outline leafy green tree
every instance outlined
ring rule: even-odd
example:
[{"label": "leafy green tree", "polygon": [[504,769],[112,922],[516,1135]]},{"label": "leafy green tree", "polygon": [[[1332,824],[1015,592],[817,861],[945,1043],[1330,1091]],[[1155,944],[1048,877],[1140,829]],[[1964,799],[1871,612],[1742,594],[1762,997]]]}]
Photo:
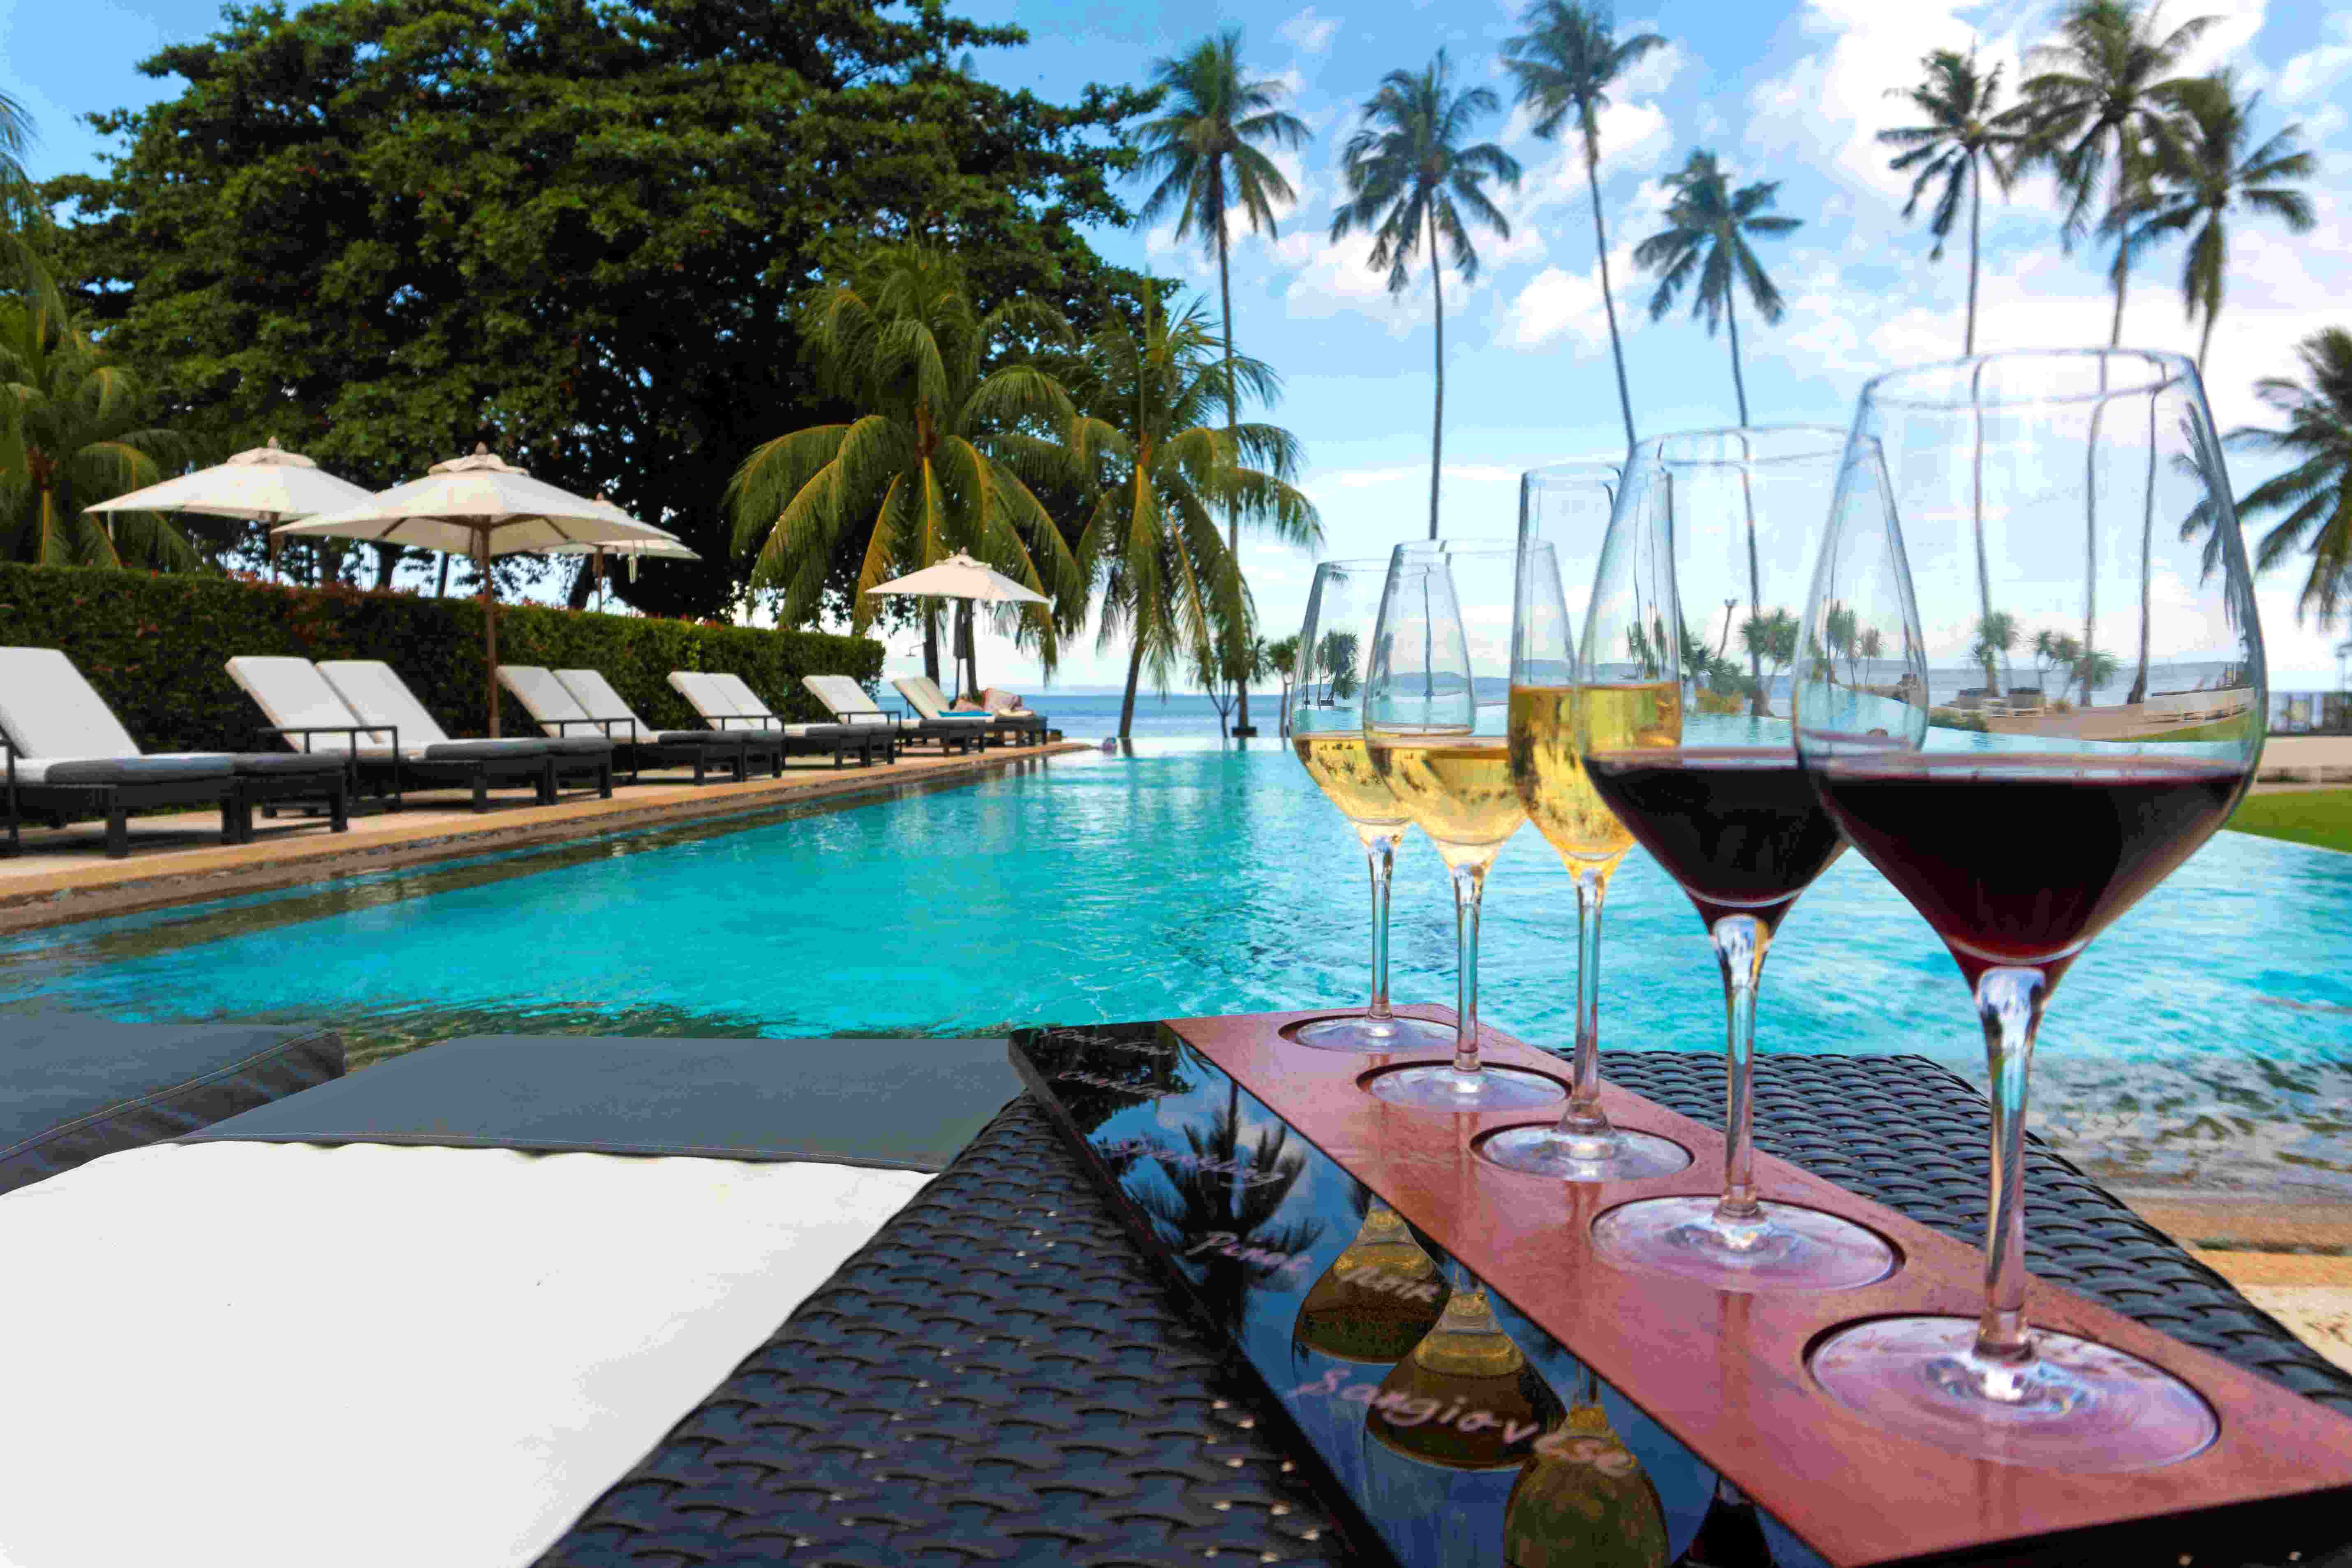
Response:
[{"label": "leafy green tree", "polygon": [[185,445],[174,433],[145,424],[146,401],[135,379],[65,320],[19,300],[0,299],[0,557],[42,565],[121,566],[130,563],[156,569],[193,569],[200,558],[183,535],[156,513],[126,513],[104,521],[83,508],[161,480],[185,456]]},{"label": "leafy green tree", "polygon": [[1801,219],[1771,214],[1779,182],[1755,182],[1734,192],[1711,151],[1693,151],[1684,167],[1665,179],[1673,196],[1665,216],[1667,227],[1643,241],[1634,253],[1636,263],[1659,277],[1648,308],[1653,321],[1664,317],[1686,285],[1692,287],[1692,316],[1706,321],[1709,335],[1727,323],[1740,426],[1750,424],[1741,366],[1735,297],[1742,287],[1766,323],[1778,323],[1786,310],[1782,298],[1748,244],[1749,237],[1780,237],[1801,227]]},{"label": "leafy green tree", "polygon": [[1347,701],[1355,696],[1358,683],[1355,672],[1361,640],[1356,632],[1334,629],[1326,633],[1319,642],[1316,666],[1321,674],[1322,698],[1325,702]]},{"label": "leafy green tree", "polygon": [[[1196,302],[1173,318],[1148,301],[1139,331],[1117,318],[1103,322],[1071,375],[1084,413],[1070,425],[1068,457],[1094,488],[1077,556],[1102,577],[1100,638],[1106,647],[1123,633],[1131,644],[1118,735],[1129,735],[1138,687],[1146,666],[1161,692],[1178,671],[1218,670],[1217,649],[1244,645],[1251,633],[1249,595],[1215,522],[1222,509],[1293,545],[1319,544],[1320,523],[1313,505],[1292,483],[1299,447],[1291,433],[1269,423],[1214,424],[1241,394],[1270,403],[1280,384],[1271,368],[1248,355],[1222,356],[1216,325]],[[1056,451],[1042,437],[1021,435],[1009,443],[1039,469],[1051,465]]]},{"label": "leafy green tree", "polygon": [[1988,696],[2005,695],[2006,683],[2000,673],[2016,645],[2019,634],[2014,616],[2006,611],[1991,611],[1979,616],[1970,653],[1982,668]]},{"label": "leafy green tree", "polygon": [[1752,660],[1769,666],[1769,670],[1759,678],[1759,690],[1753,695],[1759,712],[1769,712],[1769,693],[1779,674],[1797,658],[1800,627],[1796,620],[1786,608],[1776,608],[1761,616],[1751,616],[1740,625],[1740,639],[1744,649],[1749,653]]},{"label": "leafy green tree", "polygon": [[[1233,309],[1229,261],[1229,212],[1238,205],[1254,232],[1277,233],[1276,209],[1296,200],[1292,187],[1259,143],[1295,151],[1307,140],[1305,122],[1277,108],[1287,89],[1276,79],[1246,79],[1240,60],[1241,31],[1231,27],[1199,43],[1184,56],[1156,61],[1153,86],[1161,96],[1155,115],[1137,128],[1143,148],[1136,173],[1160,181],[1137,214],[1140,222],[1155,222],[1171,207],[1178,209],[1177,240],[1197,237],[1215,255],[1219,269],[1221,318],[1228,390],[1239,392],[1233,368]],[[1237,554],[1239,518],[1228,510],[1227,550]],[[1246,683],[1239,689],[1239,724],[1249,726]],[[1228,434],[1239,424],[1238,406],[1227,404]]]},{"label": "leafy green tree", "polygon": [[2053,668],[2072,672],[2082,658],[2082,646],[2069,634],[2048,629],[2036,633],[2032,645],[2032,656],[2035,663],[2037,688],[2046,683],[2046,670]]},{"label": "leafy green tree", "polygon": [[1410,264],[1427,242],[1436,331],[1429,537],[1438,537],[1444,395],[1444,321],[1441,276],[1448,260],[1468,284],[1481,267],[1469,230],[1474,222],[1507,239],[1510,224],[1485,192],[1488,180],[1515,188],[1522,174],[1518,163],[1492,142],[1463,145],[1475,121],[1500,111],[1499,99],[1489,88],[1454,89],[1445,51],[1442,48],[1423,72],[1391,71],[1360,110],[1360,126],[1343,149],[1343,172],[1348,195],[1336,210],[1328,233],[1333,243],[1356,231],[1373,236],[1368,268],[1385,274],[1391,294],[1402,293],[1410,284]]},{"label": "leafy green tree", "polygon": [[[1076,416],[1066,390],[1051,374],[1014,353],[1022,339],[1063,337],[1068,327],[1051,307],[1016,303],[981,315],[968,296],[961,267],[939,252],[911,247],[878,258],[858,281],[838,283],[811,300],[804,312],[808,349],[829,392],[859,412],[845,422],[809,426],[762,443],[744,460],[728,489],[738,549],[757,549],[751,584],[782,589],[781,619],[797,625],[818,614],[833,559],[854,540],[861,560],[851,605],[853,631],[863,635],[878,609],[868,589],[964,550],[1055,602],[1017,606],[1020,640],[1036,646],[1048,671],[1056,661],[1056,629],[1075,626],[1084,614],[1085,572],[1021,473],[1050,474],[1066,459],[1022,427],[1066,429]],[[939,677],[936,613],[924,614],[926,673]]]},{"label": "leafy green tree", "polygon": [[1935,242],[1930,259],[1940,259],[1964,194],[1969,203],[1968,300],[1963,354],[1975,354],[1982,184],[1988,173],[2005,194],[2013,180],[2015,158],[2024,140],[2025,105],[2000,109],[2000,67],[1979,72],[1974,56],[1939,47],[1921,58],[1924,79],[1916,87],[1887,89],[1889,96],[1905,97],[1924,117],[1923,124],[1878,131],[1879,142],[1906,149],[1889,162],[1893,171],[1917,170],[1902,216],[1909,220],[1930,188],[1941,184],[1928,221]]},{"label": "leafy green tree", "polygon": [[1835,679],[1834,660],[1843,657],[1848,663],[1849,684],[1853,684],[1854,661],[1857,656],[1858,616],[1851,607],[1840,604],[1830,606],[1823,616],[1823,639],[1826,645],[1825,651],[1830,660],[1829,679]]},{"label": "leafy green tree", "polygon": [[1286,736],[1289,732],[1290,699],[1293,688],[1298,678],[1298,636],[1292,634],[1265,646],[1265,668],[1278,679],[1281,687],[1281,732]]},{"label": "leafy green tree", "polygon": [[2297,617],[2313,613],[2322,631],[2333,626],[2352,590],[2352,331],[2335,326],[2305,338],[2296,350],[2306,379],[2264,378],[2256,384],[2257,396],[2286,421],[2284,429],[2248,427],[2231,431],[2231,441],[2283,457],[2293,465],[2238,499],[2237,510],[2247,518],[2262,513],[2284,513],[2261,540],[2254,558],[2258,570],[2268,571],[2299,550],[2312,561],[2297,601]]},{"label": "leafy green tree", "polygon": [[2160,144],[2152,164],[2153,185],[2134,206],[2134,243],[2142,245],[2174,234],[2189,236],[2180,279],[2184,304],[2190,320],[2204,317],[2197,363],[2201,373],[2223,300],[2231,213],[2273,217],[2296,234],[2308,233],[2315,222],[2310,197],[2289,183],[2309,179],[2316,168],[2313,156],[2297,145],[2301,127],[2292,125],[2251,150],[2251,121],[2260,95],[2241,100],[2228,73],[2186,83],[2178,96],[2184,111],[2183,133]]},{"label": "leafy green tree", "polygon": [[[81,295],[86,323],[155,391],[173,425],[215,453],[276,437],[356,482],[381,488],[481,441],[538,475],[679,532],[701,553],[619,586],[631,604],[664,614],[722,615],[746,582],[721,504],[730,475],[762,438],[859,413],[831,397],[799,351],[797,303],[851,270],[874,245],[925,240],[962,255],[979,309],[1027,298],[1055,306],[1084,330],[1152,286],[1097,258],[1085,235],[1127,218],[1115,187],[1133,156],[1113,140],[1143,95],[1090,88],[1067,105],[993,86],[956,65],[961,52],[1014,48],[1020,29],[976,25],[937,5],[885,8],[856,0],[704,0],[587,8],[565,0],[479,0],[461,13],[415,0],[326,0],[300,8],[231,5],[213,36],[157,52],[142,69],[186,85],[155,106],[96,117],[121,150],[106,174],[49,182],[78,219],[59,226],[58,272]],[[844,613],[857,584],[859,540],[831,563],[825,603]]]},{"label": "leafy green tree", "polygon": [[2160,27],[2161,1],[2144,5],[2137,0],[2074,0],[2061,20],[2056,39],[2028,51],[2025,63],[2034,73],[2021,86],[2030,135],[2023,150],[2028,161],[2048,166],[2068,205],[2060,234],[2068,251],[2094,229],[2116,242],[2109,281],[2116,299],[2109,346],[2119,346],[2132,250],[2126,220],[2155,160],[2172,155],[2188,78],[2173,74],[2218,17],[2198,16],[2166,33]]},{"label": "leafy green tree", "polygon": [[1516,80],[1516,102],[1532,107],[1537,116],[1533,129],[1539,137],[1556,139],[1572,113],[1580,140],[1591,206],[1600,277],[1629,453],[1638,442],[1610,278],[1606,235],[1598,182],[1601,152],[1597,117],[1609,104],[1608,89],[1622,73],[1667,41],[1660,35],[1644,32],[1621,41],[1615,36],[1615,21],[1605,3],[1587,5],[1578,0],[1537,0],[1520,20],[1528,31],[1507,41],[1505,66]]}]

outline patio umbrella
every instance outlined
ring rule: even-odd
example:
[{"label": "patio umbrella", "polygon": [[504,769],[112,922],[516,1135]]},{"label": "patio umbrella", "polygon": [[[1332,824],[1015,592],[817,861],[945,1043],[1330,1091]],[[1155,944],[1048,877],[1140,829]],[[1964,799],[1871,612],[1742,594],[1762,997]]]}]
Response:
[{"label": "patio umbrella", "polygon": [[473,455],[433,465],[425,477],[393,488],[344,510],[279,527],[273,531],[289,536],[328,536],[414,546],[474,556],[481,574],[486,637],[485,677],[489,734],[499,735],[499,689],[497,679],[496,604],[488,564],[493,556],[546,552],[567,545],[676,540],[674,535],[630,518],[606,501],[584,500],[505,463],[478,443]]},{"label": "patio umbrella", "polygon": [[[547,553],[571,556],[586,555],[592,557],[600,612],[604,608],[604,558],[608,555],[621,555],[628,558],[631,582],[636,581],[638,561],[647,556],[665,559],[700,560],[699,554],[672,537],[655,540],[637,540],[599,543],[568,544],[552,548]],[[609,504],[601,493],[594,499],[598,504]]]},{"label": "patio umbrella", "polygon": [[[321,470],[309,457],[282,449],[274,437],[264,447],[237,453],[223,463],[86,507],[88,512],[183,511],[275,523],[344,510],[372,499],[369,490]],[[278,540],[273,532],[269,545],[272,573],[276,565]]]},{"label": "patio umbrella", "polygon": [[977,688],[978,680],[971,627],[973,603],[1052,603],[1049,599],[961,551],[942,561],[866,591],[871,595],[952,598],[961,601],[954,640],[961,668],[969,665],[971,686]]}]

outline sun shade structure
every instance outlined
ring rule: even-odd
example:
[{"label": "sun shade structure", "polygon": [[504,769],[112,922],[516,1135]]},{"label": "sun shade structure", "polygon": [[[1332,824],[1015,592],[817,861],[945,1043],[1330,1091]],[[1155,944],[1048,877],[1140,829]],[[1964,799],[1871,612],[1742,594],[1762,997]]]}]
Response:
[{"label": "sun shade structure", "polygon": [[[635,582],[639,560],[644,558],[700,560],[699,554],[677,539],[665,536],[661,539],[596,543],[568,544],[551,549],[547,553],[570,556],[591,556],[600,611],[604,607],[605,562],[606,556],[625,556],[629,563],[630,581]],[[601,492],[595,499],[600,503],[606,503]]]},{"label": "sun shade structure", "polygon": [[505,462],[478,444],[475,454],[436,464],[424,476],[338,511],[278,527],[275,533],[293,537],[329,536],[423,548],[473,556],[480,572],[486,624],[485,684],[489,735],[499,736],[499,688],[497,680],[496,603],[488,561],[498,555],[546,552],[569,545],[604,546],[650,542],[678,544],[667,531],[635,521],[609,502],[582,499]]},{"label": "sun shade structure", "polygon": [[[139,511],[183,511],[275,524],[341,510],[371,501],[372,492],[321,469],[309,457],[282,449],[273,437],[266,446],[239,452],[223,463],[88,506],[86,511],[105,514]],[[278,538],[272,533],[271,554],[274,567]]]},{"label": "sun shade structure", "polygon": [[986,565],[962,551],[940,562],[866,591],[872,595],[954,598],[965,602],[958,615],[955,653],[970,669],[972,685],[977,686],[976,657],[973,649],[971,605],[974,603],[1006,604],[1032,603],[1051,605],[1050,599]]}]

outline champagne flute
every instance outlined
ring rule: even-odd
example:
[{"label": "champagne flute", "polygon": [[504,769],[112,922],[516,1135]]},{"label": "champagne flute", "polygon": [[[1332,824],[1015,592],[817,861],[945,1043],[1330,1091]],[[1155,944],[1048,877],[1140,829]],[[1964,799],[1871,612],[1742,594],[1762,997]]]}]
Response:
[{"label": "champagne flute", "polygon": [[1580,665],[1637,683],[1677,683],[1685,711],[1680,746],[1629,745],[1613,715],[1589,704],[1580,710],[1580,747],[1598,794],[1692,900],[1712,942],[1726,989],[1727,1076],[1724,1192],[1719,1199],[1680,1195],[1629,1203],[1604,1213],[1592,1227],[1597,1252],[1620,1268],[1666,1273],[1735,1291],[1835,1290],[1877,1280],[1895,1268],[1894,1249],[1872,1231],[1822,1211],[1761,1198],[1754,1175],[1751,1089],[1758,994],[1768,947],[1799,896],[1844,846],[1797,761],[1783,678],[1797,664],[1797,638],[1817,529],[1839,472],[1844,433],[1832,428],[1740,428],[1658,437],[1636,449],[1609,533],[1584,629]]},{"label": "champagne flute", "polygon": [[1522,1109],[1562,1100],[1566,1091],[1543,1074],[1481,1063],[1477,1016],[1477,937],[1483,884],[1493,858],[1526,818],[1510,775],[1506,732],[1510,626],[1517,551],[1507,543],[1428,541],[1397,545],[1386,574],[1366,679],[1362,722],[1374,769],[1411,820],[1433,841],[1451,875],[1457,912],[1457,1018],[1453,1061],[1391,1070],[1370,1080],[1370,1092],[1389,1101],[1420,1109],[1466,1112]]},{"label": "champagne flute", "polygon": [[1627,678],[1580,681],[1575,644],[1580,618],[1569,613],[1557,558],[1569,552],[1589,584],[1622,481],[1617,465],[1570,462],[1523,475],[1509,704],[1509,746],[1514,781],[1529,819],[1557,851],[1575,881],[1578,909],[1577,1020],[1570,1093],[1559,1122],[1507,1128],[1482,1141],[1480,1153],[1507,1169],[1576,1181],[1628,1181],[1670,1174],[1690,1164],[1688,1152],[1669,1140],[1613,1128],[1600,1103],[1597,1004],[1601,909],[1609,881],[1635,840],[1591,785],[1577,740],[1580,705],[1591,706],[1594,722],[1609,730],[1613,748],[1673,746],[1682,736],[1679,689],[1670,679]]},{"label": "champagne flute", "polygon": [[[2177,1378],[2137,1358],[2073,1335],[2028,1328],[2021,1203],[2028,1076],[2037,1030],[2051,993],[2092,939],[2184,861],[2227,817],[2252,779],[2266,727],[2264,653],[2228,478],[2195,368],[2177,354],[2113,350],[1996,355],[1882,375],[1865,388],[1815,572],[1805,634],[1817,654],[1798,689],[1798,744],[1822,801],[1851,841],[1924,916],[1957,961],[1982,1028],[1993,1099],[1984,1301],[1980,1316],[1885,1318],[1841,1330],[1817,1347],[1811,1369],[1826,1393],[1882,1427],[1974,1458],[2092,1473],[2152,1468],[2200,1452],[2218,1431],[2207,1403]],[[2056,680],[2023,688],[2009,662],[2021,644]]]},{"label": "champagne flute", "polygon": [[1448,1025],[1393,1014],[1388,984],[1390,897],[1394,855],[1410,826],[1405,812],[1370,765],[1362,721],[1365,674],[1387,561],[1368,559],[1322,561],[1316,569],[1298,643],[1300,669],[1290,721],[1293,749],[1310,777],[1354,827],[1365,849],[1370,871],[1372,908],[1371,996],[1363,1013],[1315,1020],[1292,1032],[1297,1043],[1319,1048],[1383,1054],[1437,1048],[1450,1043],[1455,1032]]}]

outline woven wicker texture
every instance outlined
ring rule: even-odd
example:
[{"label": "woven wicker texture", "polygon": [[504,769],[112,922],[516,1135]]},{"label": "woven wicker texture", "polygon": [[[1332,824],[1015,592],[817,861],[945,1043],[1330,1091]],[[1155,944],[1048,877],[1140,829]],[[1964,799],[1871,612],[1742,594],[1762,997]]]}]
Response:
[{"label": "woven wicker texture", "polygon": [[[678,1568],[779,1562],[859,1568],[1066,1563],[1196,1568],[1205,1562],[1350,1563],[1338,1528],[1257,1419],[1265,1394],[1176,1308],[1037,1106],[1024,1099],[1008,1107],[963,1154],[548,1552],[541,1568]],[[1922,1058],[1776,1058],[1759,1060],[1759,1144],[1974,1244],[1983,1223],[1986,1109],[1967,1085]],[[2035,1271],[2349,1411],[2352,1384],[2054,1153],[2037,1149],[2028,1183],[2030,1261]],[[1694,1118],[1721,1124],[1721,1059],[1669,1053],[1612,1053],[1603,1062],[1611,1079]]]}]

